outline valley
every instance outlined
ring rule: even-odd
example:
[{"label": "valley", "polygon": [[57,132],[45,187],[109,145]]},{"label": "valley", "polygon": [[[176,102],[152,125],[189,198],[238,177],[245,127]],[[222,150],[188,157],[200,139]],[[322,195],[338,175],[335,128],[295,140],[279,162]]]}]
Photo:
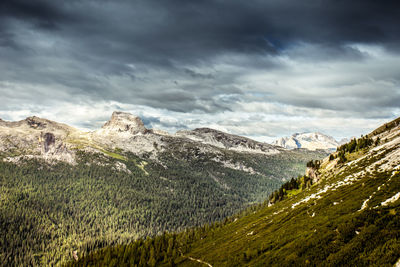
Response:
[{"label": "valley", "polygon": [[198,266],[204,266],[204,263],[214,266],[282,266],[294,265],[299,266],[317,265],[332,266],[392,266],[400,263],[400,204],[399,200],[400,182],[400,118],[382,126],[366,136],[350,142],[340,147],[338,151],[312,167],[318,174],[318,180],[313,184],[303,188],[295,195],[286,194],[280,201],[252,206],[242,213],[231,216],[223,221],[196,228],[191,228],[178,233],[164,234],[153,239],[143,239],[126,245],[110,247],[93,253],[77,262],[70,262],[71,266],[106,264],[121,266],[132,264],[166,266],[176,265],[181,266],[193,266],[193,258],[201,262]]}]

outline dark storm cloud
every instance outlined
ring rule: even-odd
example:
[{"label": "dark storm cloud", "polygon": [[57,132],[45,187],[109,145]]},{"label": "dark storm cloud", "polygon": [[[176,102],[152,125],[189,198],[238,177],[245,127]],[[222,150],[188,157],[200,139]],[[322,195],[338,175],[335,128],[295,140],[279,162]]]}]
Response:
[{"label": "dark storm cloud", "polygon": [[0,14],[2,23],[5,23],[7,18],[10,19],[17,19],[22,21],[26,21],[32,23],[35,27],[39,28],[48,29],[56,29],[58,24],[63,23],[67,23],[71,21],[72,17],[68,15],[63,9],[63,3],[60,1],[52,1],[38,0],[34,1],[24,0],[5,0],[0,3]]},{"label": "dark storm cloud", "polygon": [[161,1],[32,1],[2,1],[0,8],[0,14],[6,17],[29,22],[38,28],[58,28],[60,36],[64,35],[86,52],[97,53],[120,60],[124,59],[162,64],[172,64],[176,60],[189,60],[202,61],[219,54],[228,52],[249,53],[277,53],[296,41],[300,41],[336,45],[348,42],[369,42],[390,44],[399,40],[398,27],[400,19],[397,15],[399,4],[395,1],[221,1],[181,1],[175,0]]},{"label": "dark storm cloud", "polygon": [[[90,14],[82,25],[75,24],[72,34],[84,38],[84,42],[99,44],[91,48],[118,56],[132,56],[133,59],[150,61],[161,64],[171,64],[175,60],[189,60],[200,61],[219,54],[228,52],[243,53],[278,53],[292,44],[299,41],[335,45],[351,42],[368,42],[390,44],[399,40],[397,26],[400,20],[395,13],[399,6],[396,2],[360,1],[306,1],[192,1],[165,1],[156,3],[152,1],[119,2],[115,3],[102,1],[88,4],[75,5],[76,17],[84,17],[85,13]],[[127,53],[130,47],[132,52]]]},{"label": "dark storm cloud", "polygon": [[[301,62],[314,63],[330,61],[362,61],[369,56],[350,45],[356,43],[377,45],[396,53],[399,46],[399,34],[400,18],[397,14],[400,5],[395,1],[321,1],[290,1],[286,0],[260,1],[185,0],[153,1],[144,0],[128,1],[75,0],[71,1],[40,0],[36,1],[14,0],[0,2],[0,81],[21,84],[22,91],[26,84],[37,86],[37,92],[30,96],[32,102],[43,104],[44,96],[48,95],[73,101],[83,98],[118,101],[122,103],[137,104],[181,112],[201,111],[207,113],[233,110],[233,105],[246,97],[246,90],[253,89],[239,76],[255,70],[272,71],[289,69],[286,63],[275,59],[282,55]],[[367,101],[359,107],[352,104],[352,98],[363,98],[350,92],[349,98],[339,103],[324,98],[326,92],[318,91],[313,99],[300,92],[292,91],[285,93],[285,88],[274,88],[265,86],[268,97],[260,97],[260,101],[274,101],[295,106],[335,110],[347,108],[362,112],[371,104],[375,107],[390,106],[398,107],[398,95],[389,99],[378,97],[379,101]],[[398,83],[399,77],[389,76]],[[292,49],[299,46],[304,49]]]}]

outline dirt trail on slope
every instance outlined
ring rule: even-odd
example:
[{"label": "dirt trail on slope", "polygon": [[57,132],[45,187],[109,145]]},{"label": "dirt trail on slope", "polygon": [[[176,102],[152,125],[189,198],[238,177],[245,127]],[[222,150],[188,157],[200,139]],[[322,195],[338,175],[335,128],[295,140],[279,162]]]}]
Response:
[{"label": "dirt trail on slope", "polygon": [[188,256],[187,257],[187,258],[193,261],[197,261],[198,262],[206,265],[210,267],[213,267],[211,264],[204,261],[200,259],[196,259],[192,257]]}]

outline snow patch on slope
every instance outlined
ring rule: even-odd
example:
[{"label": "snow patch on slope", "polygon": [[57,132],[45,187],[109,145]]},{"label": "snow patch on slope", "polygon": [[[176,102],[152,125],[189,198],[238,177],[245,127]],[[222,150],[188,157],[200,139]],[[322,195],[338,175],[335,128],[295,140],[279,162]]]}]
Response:
[{"label": "snow patch on slope", "polygon": [[356,176],[349,176],[344,179],[343,180],[336,183],[325,185],[325,187],[317,192],[318,193],[314,193],[299,201],[293,204],[292,205],[292,209],[293,209],[297,206],[303,203],[305,203],[312,199],[319,199],[323,196],[321,195],[329,191],[333,191],[339,188],[340,187],[347,185],[351,185],[352,184],[360,178]]},{"label": "snow patch on slope", "polygon": [[400,199],[400,192],[399,192],[390,198],[381,203],[382,206],[386,206],[390,204],[395,202]]}]

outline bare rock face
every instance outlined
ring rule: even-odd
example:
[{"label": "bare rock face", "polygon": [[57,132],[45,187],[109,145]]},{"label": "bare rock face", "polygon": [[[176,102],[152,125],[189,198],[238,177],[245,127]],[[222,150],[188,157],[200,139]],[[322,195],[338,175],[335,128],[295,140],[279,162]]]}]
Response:
[{"label": "bare rock face", "polygon": [[44,134],[42,133],[41,137],[43,140],[43,149],[46,154],[49,150],[50,146],[54,146],[55,144],[55,138],[54,134],[50,133],[46,133]]},{"label": "bare rock face", "polygon": [[39,141],[41,148],[41,155],[38,157],[44,159],[49,162],[59,161],[63,161],[72,164],[76,164],[75,157],[75,151],[68,149],[68,146],[59,139],[57,139],[54,133],[49,132],[43,133],[43,131],[40,135]]},{"label": "bare rock face", "polygon": [[139,133],[143,134],[148,132],[140,118],[129,113],[121,112],[113,112],[111,119],[104,124],[102,128],[104,130],[108,132],[128,132],[132,134],[139,134]]}]

